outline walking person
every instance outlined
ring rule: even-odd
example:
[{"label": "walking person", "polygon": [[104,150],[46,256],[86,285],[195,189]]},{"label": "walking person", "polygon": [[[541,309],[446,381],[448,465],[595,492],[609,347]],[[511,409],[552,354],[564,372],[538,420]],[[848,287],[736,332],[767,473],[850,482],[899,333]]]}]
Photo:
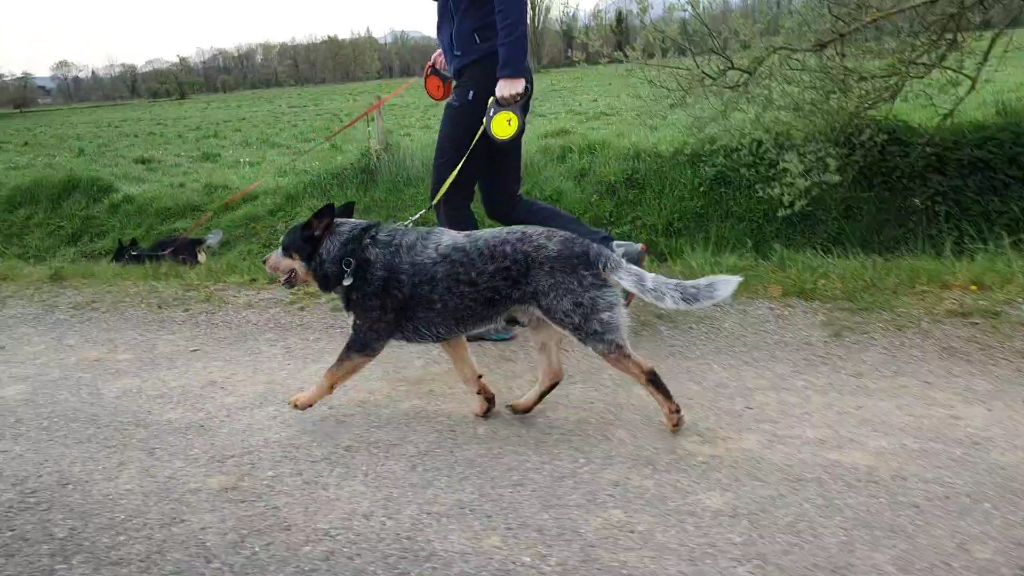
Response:
[{"label": "walking person", "polygon": [[[436,0],[438,7],[437,36],[441,47],[431,57],[431,64],[455,78],[454,91],[445,106],[435,149],[431,187],[431,200],[437,195],[442,185],[465,155],[481,125],[489,100],[493,96],[503,105],[519,103],[524,117],[528,114],[532,98],[533,80],[528,60],[527,0]],[[436,208],[440,226],[461,231],[474,230],[479,227],[471,206],[478,185],[487,217],[503,225],[536,225],[569,231],[616,252],[630,263],[642,267],[646,258],[646,247],[640,243],[615,241],[609,233],[588,226],[575,217],[557,208],[522,196],[522,134],[504,144],[482,137]],[[514,330],[502,326],[467,335],[470,340],[504,341],[514,337]]]}]

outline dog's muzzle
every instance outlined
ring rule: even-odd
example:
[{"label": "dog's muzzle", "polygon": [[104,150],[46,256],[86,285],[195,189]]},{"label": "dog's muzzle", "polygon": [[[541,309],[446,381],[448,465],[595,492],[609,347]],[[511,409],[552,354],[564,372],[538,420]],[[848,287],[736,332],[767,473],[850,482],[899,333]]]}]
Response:
[{"label": "dog's muzzle", "polygon": [[299,270],[295,263],[284,257],[280,250],[271,253],[264,258],[264,263],[266,271],[272,276],[279,278],[280,284],[287,289],[291,289],[297,287],[301,282]]},{"label": "dog's muzzle", "polygon": [[287,289],[291,289],[295,288],[298,284],[298,275],[297,270],[293,268],[280,280],[281,285]]}]

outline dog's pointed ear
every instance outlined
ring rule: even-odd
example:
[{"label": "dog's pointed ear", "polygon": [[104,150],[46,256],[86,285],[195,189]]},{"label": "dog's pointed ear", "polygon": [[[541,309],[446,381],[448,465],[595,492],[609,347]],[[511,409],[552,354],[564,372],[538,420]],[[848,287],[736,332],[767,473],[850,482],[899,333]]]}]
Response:
[{"label": "dog's pointed ear", "polygon": [[123,248],[124,246],[122,239],[118,238],[117,241],[117,247],[119,248]]},{"label": "dog's pointed ear", "polygon": [[321,238],[329,232],[333,226],[334,220],[336,216],[336,206],[332,203],[328,203],[316,211],[306,223],[306,227],[316,237]]},{"label": "dog's pointed ear", "polygon": [[132,237],[127,245],[129,247],[134,247],[139,245],[137,238],[133,237]]},{"label": "dog's pointed ear", "polygon": [[336,218],[347,219],[351,219],[354,217],[355,205],[355,201],[350,201],[341,205],[337,210],[336,214]]}]

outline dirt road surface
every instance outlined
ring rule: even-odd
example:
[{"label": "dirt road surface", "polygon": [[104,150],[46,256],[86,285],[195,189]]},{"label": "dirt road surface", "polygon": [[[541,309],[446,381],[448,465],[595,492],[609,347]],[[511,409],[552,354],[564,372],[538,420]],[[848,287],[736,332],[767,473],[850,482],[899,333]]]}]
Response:
[{"label": "dirt road surface", "polygon": [[[835,338],[813,308],[743,301],[699,314],[669,314],[639,305],[634,309],[633,346],[656,365],[682,405],[689,424],[676,436],[664,430],[656,404],[636,385],[575,344],[567,355],[567,379],[531,416],[515,417],[502,410],[487,422],[472,417],[473,402],[438,347],[394,344],[362,374],[321,404],[303,414],[287,408],[288,397],[316,380],[344,344],[348,320],[324,304],[296,306],[278,292],[253,292],[218,302],[187,305],[154,297],[95,295],[68,290],[40,298],[5,295],[0,314],[0,573],[7,575],[292,574],[517,574],[728,575],[921,574],[1024,575],[1024,336],[991,337],[965,324],[937,324],[899,331],[870,328]],[[523,342],[473,345],[501,405],[532,387],[533,351]]]}]

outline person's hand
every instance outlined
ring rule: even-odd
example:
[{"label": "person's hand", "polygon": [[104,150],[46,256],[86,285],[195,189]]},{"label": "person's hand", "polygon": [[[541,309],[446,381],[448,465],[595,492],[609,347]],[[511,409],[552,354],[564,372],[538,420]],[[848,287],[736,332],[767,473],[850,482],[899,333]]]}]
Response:
[{"label": "person's hand", "polygon": [[526,78],[503,78],[498,80],[495,90],[495,95],[499,103],[505,106],[519,102],[525,94],[526,88]]},{"label": "person's hand", "polygon": [[429,61],[430,64],[437,69],[443,72],[448,72],[448,67],[442,50],[438,48],[431,57]]}]

